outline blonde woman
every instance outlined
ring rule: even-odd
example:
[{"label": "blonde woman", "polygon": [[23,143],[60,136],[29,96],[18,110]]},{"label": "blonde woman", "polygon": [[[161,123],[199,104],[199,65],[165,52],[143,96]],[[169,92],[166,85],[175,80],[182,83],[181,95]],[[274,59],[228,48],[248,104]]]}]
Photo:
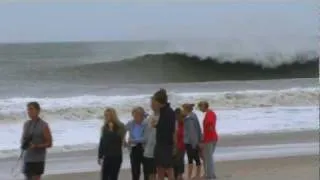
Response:
[{"label": "blonde woman", "polygon": [[104,180],[118,180],[118,177],[122,162],[122,147],[125,134],[125,128],[123,123],[119,121],[115,108],[107,108],[104,113],[104,124],[102,128],[98,154],[98,164],[102,166],[101,179]]}]

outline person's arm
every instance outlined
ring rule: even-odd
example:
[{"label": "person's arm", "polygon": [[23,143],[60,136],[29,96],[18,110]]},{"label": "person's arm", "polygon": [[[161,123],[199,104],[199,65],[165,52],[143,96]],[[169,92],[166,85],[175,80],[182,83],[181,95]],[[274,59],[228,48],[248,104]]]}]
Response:
[{"label": "person's arm", "polygon": [[144,139],[145,143],[148,141],[151,130],[151,128],[154,128],[152,127],[151,127],[149,123],[151,120],[150,115],[149,117],[145,122],[145,128],[143,134]]},{"label": "person's arm", "polygon": [[193,148],[197,148],[197,146],[198,146],[200,142],[199,143],[200,138],[199,140],[199,135],[197,123],[198,123],[196,118],[193,116],[189,117],[191,118],[190,123],[190,137],[189,135],[191,142],[191,144]]},{"label": "person's arm", "polygon": [[[168,120],[169,119],[170,119],[170,123],[169,123],[170,125],[168,129],[169,129],[169,132],[171,132],[171,138],[176,137],[175,136],[176,130],[176,119],[174,111],[172,110],[169,114]],[[173,140],[173,142],[175,142],[174,140],[175,138]]]},{"label": "person's arm", "polygon": [[[124,125],[125,131],[125,132],[124,136],[123,141],[125,145],[129,145],[131,143],[129,142],[131,137],[130,138],[130,134],[132,123],[131,119],[128,123],[127,121],[127,124]],[[128,139],[126,139],[127,132],[129,134],[128,137]]]},{"label": "person's arm", "polygon": [[197,132],[198,138],[198,142],[199,144],[202,139],[202,132],[200,123],[197,115],[195,113],[195,120]]},{"label": "person's arm", "polygon": [[100,138],[98,149],[98,161],[103,158],[104,154],[104,145],[105,137],[103,136],[105,136],[103,132],[102,133],[102,134]]},{"label": "person's arm", "polygon": [[203,121],[203,135],[201,141],[203,144],[205,134],[207,133],[207,125],[208,117],[208,113],[205,113],[205,115]]},{"label": "person's arm", "polygon": [[20,143],[23,144],[24,142],[25,136],[26,138],[27,127],[28,121],[24,123],[21,136]]},{"label": "person's arm", "polygon": [[118,132],[121,137],[122,141],[123,144],[126,145],[126,139],[125,139],[127,131],[128,131],[128,127],[127,129],[128,124],[125,125],[125,124],[119,121],[118,123],[117,121],[119,129]]},{"label": "person's arm", "polygon": [[143,123],[143,130],[142,139],[142,143],[146,143],[146,142],[148,138],[148,133],[149,125],[145,120]]},{"label": "person's arm", "polygon": [[145,128],[144,133],[143,131],[143,136],[146,143],[148,140],[148,138],[150,134],[150,128],[152,128],[147,125]]},{"label": "person's arm", "polygon": [[185,129],[184,134],[186,142],[186,143],[190,143],[191,139],[192,141],[191,136],[193,132],[191,121],[188,116],[187,118],[186,116],[184,123],[184,131]]},{"label": "person's arm", "polygon": [[213,115],[212,120],[213,118],[212,122],[213,120],[212,125],[213,131],[216,127],[216,125],[217,117],[215,112],[212,112],[212,117]]},{"label": "person's arm", "polygon": [[48,124],[46,124],[44,128],[44,138],[45,142],[43,144],[39,144],[34,147],[38,148],[48,148],[52,147],[52,134]]},{"label": "person's arm", "polygon": [[131,120],[125,124],[124,127],[126,131],[130,131],[131,127]]},{"label": "person's arm", "polygon": [[174,142],[174,143],[177,147],[178,145],[178,137],[177,139],[178,134],[178,130],[176,129],[175,130],[173,138]]}]

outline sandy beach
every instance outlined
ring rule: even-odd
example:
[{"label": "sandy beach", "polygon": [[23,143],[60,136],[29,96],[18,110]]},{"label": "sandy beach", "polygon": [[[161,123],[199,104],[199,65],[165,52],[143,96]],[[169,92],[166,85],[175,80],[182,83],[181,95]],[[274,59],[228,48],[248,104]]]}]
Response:
[{"label": "sandy beach", "polygon": [[[233,136],[221,136],[220,142],[215,154],[217,173],[222,180],[265,180],[269,179],[280,180],[303,180],[314,180],[318,179],[318,172],[319,168],[318,159],[319,146],[318,139],[318,133],[315,131],[302,131],[298,132],[276,133]],[[99,167],[96,162],[96,150],[58,153],[49,153],[46,168],[46,174],[43,179],[48,180],[64,179],[71,180],[84,180],[99,179]],[[21,178],[23,177],[13,178],[10,174],[10,168],[14,166],[17,158],[9,158],[0,160],[0,180],[12,180]],[[121,172],[119,180],[126,180],[130,179],[129,163],[127,153],[125,153]]]},{"label": "sandy beach", "polygon": [[[278,180],[318,180],[319,176],[319,168],[318,157],[314,155],[315,156],[309,156],[289,157],[279,158],[263,159],[245,160],[218,162],[217,165],[218,180],[271,180],[269,179]],[[48,176],[43,179],[47,180],[67,179],[70,180],[88,180],[99,179],[99,172],[91,172],[89,173],[77,173],[58,175]],[[122,170],[119,179],[122,180],[127,180],[131,178],[129,170]]]}]

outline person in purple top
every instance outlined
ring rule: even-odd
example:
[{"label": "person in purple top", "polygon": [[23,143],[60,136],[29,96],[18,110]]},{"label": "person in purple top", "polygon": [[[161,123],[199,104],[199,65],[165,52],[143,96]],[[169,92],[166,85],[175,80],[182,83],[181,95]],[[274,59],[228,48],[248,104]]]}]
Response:
[{"label": "person in purple top", "polygon": [[154,127],[156,128],[156,144],[154,150],[154,155],[155,163],[157,168],[158,180],[164,180],[166,172],[169,180],[174,180],[173,161],[174,138],[175,130],[175,114],[168,101],[168,97],[165,89],[161,89],[155,93],[152,98],[152,102],[159,111],[159,119],[157,123],[154,123]]},{"label": "person in purple top", "polygon": [[128,144],[130,151],[130,160],[131,166],[132,180],[139,180],[140,178],[141,170],[141,166],[143,167],[144,179],[144,180],[148,180],[148,177],[146,172],[145,171],[145,166],[143,152],[144,154],[144,148],[146,140],[145,137],[145,132],[147,125],[145,121],[145,112],[143,108],[141,107],[137,107],[132,110],[132,113],[133,119],[127,123],[126,128],[126,129],[129,134]]}]

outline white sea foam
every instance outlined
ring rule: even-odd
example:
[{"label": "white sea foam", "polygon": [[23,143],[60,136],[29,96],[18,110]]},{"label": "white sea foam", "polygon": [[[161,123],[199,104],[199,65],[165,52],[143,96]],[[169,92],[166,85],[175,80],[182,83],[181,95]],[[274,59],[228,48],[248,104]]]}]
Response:
[{"label": "white sea foam", "polygon": [[[103,113],[103,109],[108,106],[111,106],[116,108],[121,115],[128,115],[134,106],[142,106],[148,109],[149,107],[150,95],[124,96],[98,96],[84,95],[84,96],[61,98],[13,98],[0,100],[0,119],[2,123],[7,122],[11,123],[15,120],[21,121],[26,119],[25,110],[25,106],[28,101],[38,101],[44,110],[42,114],[43,117],[51,121],[58,120],[70,120],[74,121],[78,120],[99,119]],[[177,106],[187,102],[193,102],[195,103],[201,100],[208,100],[212,107],[225,109],[226,108],[259,107],[282,106],[314,106],[319,104],[319,100],[320,88],[291,88],[293,89],[279,90],[252,90],[228,92],[193,93],[180,93],[170,92],[170,98],[173,106]]]},{"label": "white sea foam", "polygon": [[[138,105],[149,108],[150,95],[139,95],[137,96],[112,96],[108,97],[94,96],[85,96],[62,98],[13,98],[0,100],[0,136],[5,138],[0,138],[0,157],[16,155],[18,152],[19,141],[23,122],[27,118],[25,114],[25,106],[28,101],[39,101],[43,108],[42,116],[46,121],[50,122],[54,138],[54,142],[55,148],[51,151],[74,151],[95,148],[99,135],[99,131],[102,121],[103,109],[109,105],[116,108],[122,121],[127,122],[130,118],[131,108]],[[240,134],[283,131],[303,130],[316,129],[318,124],[317,120],[318,118],[319,88],[292,88],[294,89],[280,90],[250,91],[199,93],[180,93],[170,92],[170,98],[173,108],[185,102],[196,102],[200,100],[208,100],[213,108],[217,111],[219,123],[218,128],[220,134]],[[197,112],[201,121],[204,114]]]},{"label": "white sea foam", "polygon": [[[216,110],[218,118],[217,128],[220,135],[233,134],[263,133],[276,132],[281,132],[301,130],[308,130],[317,129],[319,111],[317,107],[261,107],[257,108],[240,108],[229,110]],[[97,119],[89,119],[91,120],[75,121],[62,120],[49,122],[53,133],[54,141],[54,148],[49,151],[56,152],[76,151],[96,148],[99,137],[99,130],[102,124],[102,121]],[[12,124],[0,124],[0,136],[5,138],[0,138],[0,157],[14,156],[18,154],[19,141],[22,127],[22,123],[14,123]],[[124,122],[128,122],[130,116],[127,114],[120,114],[120,119]],[[201,122],[203,118],[203,114],[197,111],[197,113]]]}]

